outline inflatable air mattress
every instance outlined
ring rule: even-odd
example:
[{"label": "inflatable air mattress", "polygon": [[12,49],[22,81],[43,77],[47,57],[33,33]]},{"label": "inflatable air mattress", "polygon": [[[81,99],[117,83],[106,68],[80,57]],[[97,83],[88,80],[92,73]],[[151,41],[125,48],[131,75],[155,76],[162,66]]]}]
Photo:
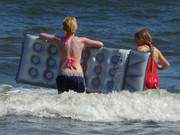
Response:
[{"label": "inflatable air mattress", "polygon": [[[87,49],[83,52],[82,61],[82,65],[84,72],[87,89],[88,92],[93,92],[108,93],[108,92],[125,90],[134,91],[142,91],[144,88],[144,84],[146,73],[146,69],[149,57],[149,53],[140,53],[133,50],[117,49],[107,48],[106,47],[99,49]],[[59,60],[60,62],[59,53],[57,46],[45,41],[39,39],[38,36],[29,35],[25,35],[23,45],[22,44],[21,56],[18,70],[16,78],[17,83],[24,83],[39,86],[51,88],[56,88],[56,82],[55,80],[58,74],[59,68]]]}]

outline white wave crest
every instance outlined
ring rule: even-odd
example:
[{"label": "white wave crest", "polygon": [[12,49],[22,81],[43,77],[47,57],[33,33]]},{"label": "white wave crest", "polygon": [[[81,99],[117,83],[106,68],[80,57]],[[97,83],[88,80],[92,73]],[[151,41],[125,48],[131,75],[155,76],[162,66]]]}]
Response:
[{"label": "white wave crest", "polygon": [[[0,116],[11,115],[28,115],[40,117],[50,117],[56,118],[65,117],[87,121],[111,121],[134,120],[139,120],[144,121],[148,120],[157,121],[180,121],[180,95],[170,93],[164,90],[154,91],[148,91],[131,93],[127,91],[108,93],[110,94],[102,94],[92,93],[94,94],[77,93],[72,91],[63,93],[58,95],[52,89],[52,93],[50,88],[48,92],[38,92],[44,89],[34,89],[16,88],[8,87],[12,92],[0,93]],[[4,89],[5,86],[1,86],[0,89]],[[17,91],[13,93],[12,91]]]}]

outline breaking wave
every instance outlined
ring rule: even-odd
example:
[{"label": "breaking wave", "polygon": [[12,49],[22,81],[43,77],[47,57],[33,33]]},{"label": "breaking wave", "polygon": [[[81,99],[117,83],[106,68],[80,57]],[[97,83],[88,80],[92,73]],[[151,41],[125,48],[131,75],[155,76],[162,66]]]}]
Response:
[{"label": "breaking wave", "polygon": [[94,93],[90,94],[82,93],[77,93],[72,91],[63,93],[59,95],[57,94],[56,90],[52,89],[36,88],[32,88],[14,87],[10,85],[0,85],[0,116],[13,115],[27,115],[39,117],[56,118],[62,117],[76,119],[84,121],[118,121],[129,120],[152,121],[180,121],[180,94],[176,94],[170,93],[165,90],[153,91],[147,91],[131,93],[127,91],[114,92],[107,94],[100,94]]}]

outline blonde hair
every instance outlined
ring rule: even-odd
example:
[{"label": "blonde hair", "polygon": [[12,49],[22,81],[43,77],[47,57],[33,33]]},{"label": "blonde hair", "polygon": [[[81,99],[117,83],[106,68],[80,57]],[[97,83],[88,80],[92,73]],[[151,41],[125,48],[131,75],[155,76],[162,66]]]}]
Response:
[{"label": "blonde hair", "polygon": [[74,17],[65,17],[63,21],[63,30],[67,33],[74,34],[76,31],[78,27],[76,18]]},{"label": "blonde hair", "polygon": [[149,46],[151,49],[152,47],[152,38],[149,31],[146,29],[142,29],[136,33],[135,33],[134,37],[135,35],[135,39],[140,41],[140,44],[138,45],[144,45],[145,44]]}]

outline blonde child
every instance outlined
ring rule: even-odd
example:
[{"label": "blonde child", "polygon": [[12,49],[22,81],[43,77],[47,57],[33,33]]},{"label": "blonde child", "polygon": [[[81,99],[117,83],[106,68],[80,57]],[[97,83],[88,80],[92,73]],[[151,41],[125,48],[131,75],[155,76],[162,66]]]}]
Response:
[{"label": "blonde child", "polygon": [[78,92],[84,92],[85,90],[85,84],[83,72],[82,68],[80,63],[81,59],[82,52],[85,47],[94,47],[99,48],[103,47],[103,43],[100,41],[92,40],[88,38],[84,37],[79,37],[75,35],[76,32],[78,27],[76,18],[74,17],[66,17],[63,22],[63,29],[65,33],[64,37],[60,37],[44,33],[40,33],[40,38],[43,39],[47,40],[57,45],[59,49],[60,53],[60,69],[58,77],[56,78],[56,82],[58,90],[58,93],[61,93],[70,89],[75,91]]}]

